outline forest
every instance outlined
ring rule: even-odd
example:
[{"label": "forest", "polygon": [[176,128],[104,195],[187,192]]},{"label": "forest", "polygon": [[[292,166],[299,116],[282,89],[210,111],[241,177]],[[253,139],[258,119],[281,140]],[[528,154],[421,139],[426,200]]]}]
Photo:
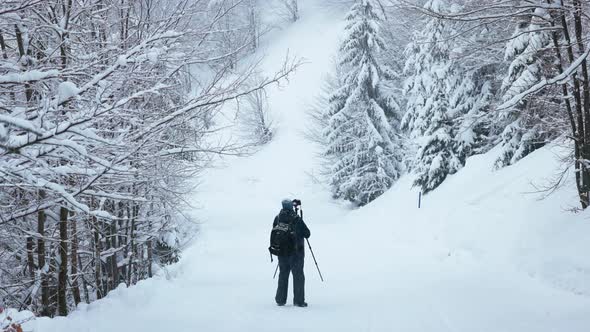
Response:
[{"label": "forest", "polygon": [[[3,0],[0,4],[0,305],[31,311],[40,316],[65,316],[81,302],[89,303],[102,298],[121,284],[130,286],[179,260],[183,247],[193,239],[198,223],[184,213],[191,204],[185,197],[198,189],[196,178],[222,156],[248,156],[272,141],[275,131],[266,100],[268,87],[289,84],[289,77],[306,64],[304,59],[286,54],[281,66],[269,75],[261,75],[259,46],[268,33],[301,20],[298,0]],[[324,6],[346,10],[346,23],[333,64],[307,113],[311,121],[305,134],[308,143],[321,146],[322,176],[334,199],[347,201],[357,207],[366,206],[391,188],[403,174],[415,174],[414,185],[427,195],[464,167],[469,157],[498,149],[502,152],[490,168],[510,167],[543,146],[556,142],[570,151],[557,173],[541,191],[551,192],[564,185],[575,185],[578,196],[574,213],[590,206],[590,81],[588,73],[590,2],[581,0],[329,0]],[[227,112],[231,112],[233,136],[219,135],[227,130]]]}]

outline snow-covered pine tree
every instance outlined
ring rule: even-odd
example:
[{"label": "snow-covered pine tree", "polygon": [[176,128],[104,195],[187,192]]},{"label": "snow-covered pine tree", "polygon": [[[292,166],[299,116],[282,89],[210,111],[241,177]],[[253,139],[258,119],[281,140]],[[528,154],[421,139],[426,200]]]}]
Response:
[{"label": "snow-covered pine tree", "polygon": [[[406,112],[402,120],[402,126],[418,144],[418,150],[413,165],[416,176],[415,185],[420,186],[426,194],[437,187],[446,179],[447,175],[455,173],[463,165],[454,136],[455,132],[452,106],[450,102],[450,93],[449,89],[452,85],[454,73],[450,56],[450,49],[449,44],[445,37],[449,29],[445,21],[435,17],[430,17],[422,32],[410,46],[408,53],[414,55],[409,57],[405,67],[407,78],[405,86],[405,95],[407,99]],[[425,5],[425,9],[434,12],[440,12],[447,11],[447,5],[441,0],[429,0]]]},{"label": "snow-covered pine tree", "polygon": [[[549,19],[548,14],[545,9],[538,7],[530,15],[521,19],[506,47],[505,60],[510,62],[507,74],[502,83],[503,101],[508,101],[531,87],[541,80],[543,76],[542,70],[543,64],[543,52],[551,42],[550,32],[542,29],[545,23],[544,19]],[[494,165],[499,168],[513,164],[544,144],[546,140],[544,136],[540,121],[536,120],[534,106],[530,104],[530,100],[525,99],[515,107],[498,113],[498,119],[504,129],[501,135],[502,143],[502,152]]]},{"label": "snow-covered pine tree", "polygon": [[329,119],[325,134],[328,145],[325,151],[326,157],[333,162],[330,168],[330,181],[334,197],[346,199],[359,205],[367,204],[385,192],[399,178],[401,171],[401,140],[395,135],[399,124],[399,117],[395,110],[395,106],[385,92],[383,80],[387,80],[386,69],[379,58],[380,52],[386,47],[380,35],[380,18],[372,0],[362,0],[353,5],[347,17],[346,36],[341,46],[339,65],[343,73],[339,80],[339,87],[330,98],[328,113]]},{"label": "snow-covered pine tree", "polygon": [[[453,133],[455,149],[457,155],[461,163],[460,167],[464,166],[467,158],[472,155],[486,150],[489,145],[489,109],[493,96],[491,82],[482,77],[481,72],[474,72],[466,71],[455,63],[454,72],[457,74],[453,75],[448,89],[450,98],[449,102],[450,104],[449,116],[453,119]],[[457,73],[465,72],[463,75]]]},{"label": "snow-covered pine tree", "polygon": [[419,140],[419,147],[415,162],[414,171],[416,175],[415,185],[421,187],[424,193],[428,193],[438,187],[446,178],[449,174],[453,174],[463,166],[462,162],[459,155],[454,137],[453,119],[450,116],[450,106],[445,87],[444,77],[433,77],[435,80],[431,88],[432,95],[427,98],[427,103],[423,109],[424,112],[429,115],[429,123],[423,135]]},{"label": "snow-covered pine tree", "polygon": [[412,41],[406,48],[404,54],[407,58],[404,68],[404,76],[406,77],[403,89],[403,94],[406,101],[406,106],[405,111],[401,120],[401,128],[409,133],[409,137],[412,139],[419,137],[423,134],[423,128],[419,125],[423,124],[421,117],[420,110],[425,106],[426,86],[430,81],[426,75],[426,59],[422,51],[422,46],[419,41],[422,37],[416,33]]}]

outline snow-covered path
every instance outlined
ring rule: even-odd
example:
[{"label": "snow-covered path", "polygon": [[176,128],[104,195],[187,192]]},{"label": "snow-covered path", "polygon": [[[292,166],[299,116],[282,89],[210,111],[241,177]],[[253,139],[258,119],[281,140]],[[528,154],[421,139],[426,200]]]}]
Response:
[{"label": "snow-covered path", "polygon": [[[449,242],[438,239],[450,231],[441,220],[469,215],[476,219],[497,218],[500,233],[509,212],[489,209],[503,193],[496,194],[484,185],[461,204],[453,207],[450,201],[463,202],[460,189],[449,189],[451,184],[442,187],[439,196],[432,194],[431,201],[448,194],[446,209],[426,206],[422,211],[415,208],[415,197],[406,179],[369,209],[351,212],[331,200],[325,188],[310,179],[315,165],[314,151],[300,136],[305,124],[304,109],[319,89],[322,77],[330,68],[331,58],[335,53],[343,23],[335,20],[335,16],[313,6],[308,1],[302,3],[302,19],[284,31],[273,42],[264,65],[269,72],[277,68],[286,53],[303,57],[308,61],[291,79],[289,85],[271,93],[270,103],[279,125],[276,139],[255,156],[231,161],[228,166],[207,173],[197,199],[204,209],[193,212],[203,224],[195,245],[187,250],[181,262],[170,269],[169,278],[160,277],[144,281],[128,289],[120,288],[101,301],[81,307],[66,318],[36,320],[35,324],[38,332],[61,331],[143,331],[208,331],[419,331],[423,332],[524,331],[590,331],[590,297],[555,288],[512,267],[505,259],[513,247],[500,252],[482,252],[476,243],[486,229],[470,230],[475,237]],[[275,266],[271,264],[267,251],[269,229],[283,197],[302,198],[306,220],[312,232],[311,242],[327,282],[321,283],[309,252],[306,261],[306,296],[310,306],[304,309],[291,306],[277,307],[274,303],[275,282],[272,278]],[[507,172],[497,179],[504,181],[506,192],[511,192],[527,181],[517,172]],[[521,209],[536,207],[534,199],[528,199],[531,205]],[[485,159],[474,161],[484,165]]]}]

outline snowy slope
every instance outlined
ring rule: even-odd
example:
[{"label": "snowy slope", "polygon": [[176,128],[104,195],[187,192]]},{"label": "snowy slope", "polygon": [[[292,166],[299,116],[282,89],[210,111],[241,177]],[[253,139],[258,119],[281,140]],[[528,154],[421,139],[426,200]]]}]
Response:
[{"label": "snowy slope", "polygon": [[[291,79],[289,85],[270,91],[272,109],[279,126],[275,140],[252,157],[227,160],[227,166],[206,173],[198,196],[193,198],[203,207],[193,212],[202,223],[196,243],[185,252],[182,261],[159,276],[127,289],[121,287],[102,300],[81,307],[66,318],[41,318],[24,325],[28,331],[188,331],[470,331],[588,331],[590,327],[590,264],[588,260],[590,225],[586,214],[574,215],[563,210],[576,200],[570,185],[542,202],[538,194],[524,194],[533,190],[531,183],[540,181],[556,169],[555,148],[540,150],[513,167],[494,172],[490,170],[496,151],[470,159],[465,168],[424,199],[422,209],[417,209],[417,193],[410,188],[411,178],[403,177],[391,191],[363,209],[351,211],[344,204],[332,201],[326,189],[310,177],[316,167],[315,150],[300,135],[306,124],[305,108],[319,89],[322,77],[329,69],[343,25],[342,14],[326,12],[309,0],[301,4],[302,20],[269,38],[265,70],[272,71],[279,66],[286,52],[307,58],[307,63]],[[266,250],[270,225],[283,197],[297,197],[303,199],[305,218],[312,232],[311,242],[326,280],[321,284],[309,252],[306,262],[308,308],[277,307],[274,303],[275,282],[272,278],[274,270]]]}]

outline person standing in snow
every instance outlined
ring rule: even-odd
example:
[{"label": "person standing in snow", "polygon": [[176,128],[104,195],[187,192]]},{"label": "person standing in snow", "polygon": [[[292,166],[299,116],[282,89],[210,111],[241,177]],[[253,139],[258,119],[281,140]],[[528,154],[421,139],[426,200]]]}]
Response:
[{"label": "person standing in snow", "polygon": [[294,201],[285,198],[282,202],[282,208],[278,215],[274,218],[273,229],[279,222],[291,224],[295,234],[295,252],[289,256],[279,257],[279,268],[280,270],[278,282],[278,286],[275,298],[277,305],[282,306],[286,304],[287,298],[289,278],[291,272],[293,275],[293,293],[294,291],[293,305],[300,307],[307,307],[304,290],[305,278],[303,269],[304,267],[304,254],[305,248],[304,243],[304,239],[310,237],[310,230],[294,209]]}]

